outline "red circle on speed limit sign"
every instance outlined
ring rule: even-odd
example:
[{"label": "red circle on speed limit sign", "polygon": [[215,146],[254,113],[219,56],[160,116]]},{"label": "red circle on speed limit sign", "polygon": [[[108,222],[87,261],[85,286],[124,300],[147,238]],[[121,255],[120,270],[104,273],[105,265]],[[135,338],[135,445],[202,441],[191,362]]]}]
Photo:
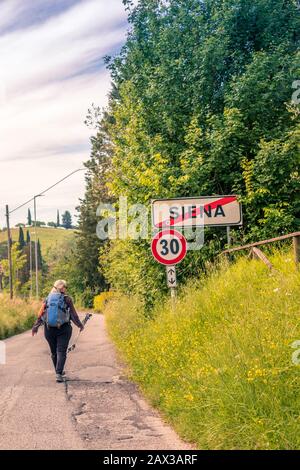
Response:
[{"label": "red circle on speed limit sign", "polygon": [[184,236],[178,231],[171,229],[167,229],[156,234],[152,241],[151,246],[152,253],[155,259],[160,263],[166,265],[174,265],[179,263],[183,260],[186,255],[187,251],[187,242]]}]

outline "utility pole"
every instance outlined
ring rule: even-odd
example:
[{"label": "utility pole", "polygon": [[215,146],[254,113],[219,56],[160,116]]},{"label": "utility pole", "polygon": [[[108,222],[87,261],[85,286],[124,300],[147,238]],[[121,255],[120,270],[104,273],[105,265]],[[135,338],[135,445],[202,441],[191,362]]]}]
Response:
[{"label": "utility pole", "polygon": [[37,218],[36,211],[36,198],[34,195],[34,214],[35,238],[35,267],[36,285],[36,298],[38,299],[39,294],[38,277],[38,260],[37,239],[37,228],[36,221],[37,223],[36,216]]},{"label": "utility pole", "polygon": [[13,299],[13,282],[12,263],[11,243],[10,220],[9,222],[9,208],[7,204],[6,207],[6,219],[7,227],[8,247],[8,252],[9,272],[9,283],[10,295],[10,299]]},{"label": "utility pole", "polygon": [[37,217],[36,202],[36,198],[43,196],[41,194],[39,195],[34,196],[34,215],[35,223],[34,221],[35,231],[35,267],[36,287],[36,297],[38,300],[39,296],[39,285],[38,272],[39,268],[38,263],[38,252],[37,233]]},{"label": "utility pole", "polygon": [[32,297],[33,293],[33,268],[32,251],[32,246],[31,235],[31,231],[30,233],[30,251],[29,249],[30,257],[30,297]]}]

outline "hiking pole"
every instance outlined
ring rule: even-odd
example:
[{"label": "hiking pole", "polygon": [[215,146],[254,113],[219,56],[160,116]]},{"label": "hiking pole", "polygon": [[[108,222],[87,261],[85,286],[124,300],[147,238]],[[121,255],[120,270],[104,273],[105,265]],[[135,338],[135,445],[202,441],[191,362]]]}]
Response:
[{"label": "hiking pole", "polygon": [[[81,331],[79,331],[77,336],[73,344],[68,348],[67,352],[70,352],[74,350],[76,346],[76,344],[80,335]],[[92,314],[91,313],[87,313],[83,321],[82,322],[82,323],[84,326],[87,322],[92,316]]]}]

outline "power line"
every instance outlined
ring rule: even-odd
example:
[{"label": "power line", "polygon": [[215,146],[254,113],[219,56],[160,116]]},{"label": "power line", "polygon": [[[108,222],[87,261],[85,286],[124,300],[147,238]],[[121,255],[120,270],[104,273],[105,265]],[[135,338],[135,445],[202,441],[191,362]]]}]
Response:
[{"label": "power line", "polygon": [[[36,293],[37,299],[39,294],[38,279],[38,272],[37,239],[37,228],[36,203],[36,199],[42,196],[46,193],[65,180],[74,174],[80,171],[86,171],[83,167],[72,172],[52,185],[22,204],[10,211],[9,210],[8,205],[6,205],[6,218],[7,222],[8,244],[9,273],[10,293],[10,298],[13,299],[13,288],[12,267],[11,240],[9,218],[10,214],[14,213],[21,208],[27,205],[34,200],[34,206],[35,228],[35,260],[36,282]],[[31,280],[32,278],[32,271],[31,273]],[[31,245],[31,238],[30,243]]]},{"label": "power line", "polygon": [[[69,174],[57,182],[41,192],[39,192],[37,196],[40,196],[44,194],[62,182],[74,174],[80,171],[85,171],[84,167],[80,169],[78,169]],[[11,214],[23,207],[27,205],[34,200],[36,196],[35,196],[23,203],[14,209],[8,212]]]}]

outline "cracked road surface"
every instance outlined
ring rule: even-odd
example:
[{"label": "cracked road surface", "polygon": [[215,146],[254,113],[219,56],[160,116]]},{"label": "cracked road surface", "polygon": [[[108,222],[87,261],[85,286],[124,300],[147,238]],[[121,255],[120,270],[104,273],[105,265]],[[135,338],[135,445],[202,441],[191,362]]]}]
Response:
[{"label": "cracked road surface", "polygon": [[[0,365],[0,449],[118,449],[187,450],[192,448],[180,440],[176,434],[143,399],[136,386],[125,377],[121,366],[117,361],[114,347],[106,335],[103,315],[94,315],[81,336],[78,346],[69,356],[66,366],[68,381],[64,384],[56,384],[47,344],[43,336],[43,327],[37,335],[32,339],[30,331],[6,340],[7,365]],[[73,326],[73,331],[77,334],[77,328]]]}]

